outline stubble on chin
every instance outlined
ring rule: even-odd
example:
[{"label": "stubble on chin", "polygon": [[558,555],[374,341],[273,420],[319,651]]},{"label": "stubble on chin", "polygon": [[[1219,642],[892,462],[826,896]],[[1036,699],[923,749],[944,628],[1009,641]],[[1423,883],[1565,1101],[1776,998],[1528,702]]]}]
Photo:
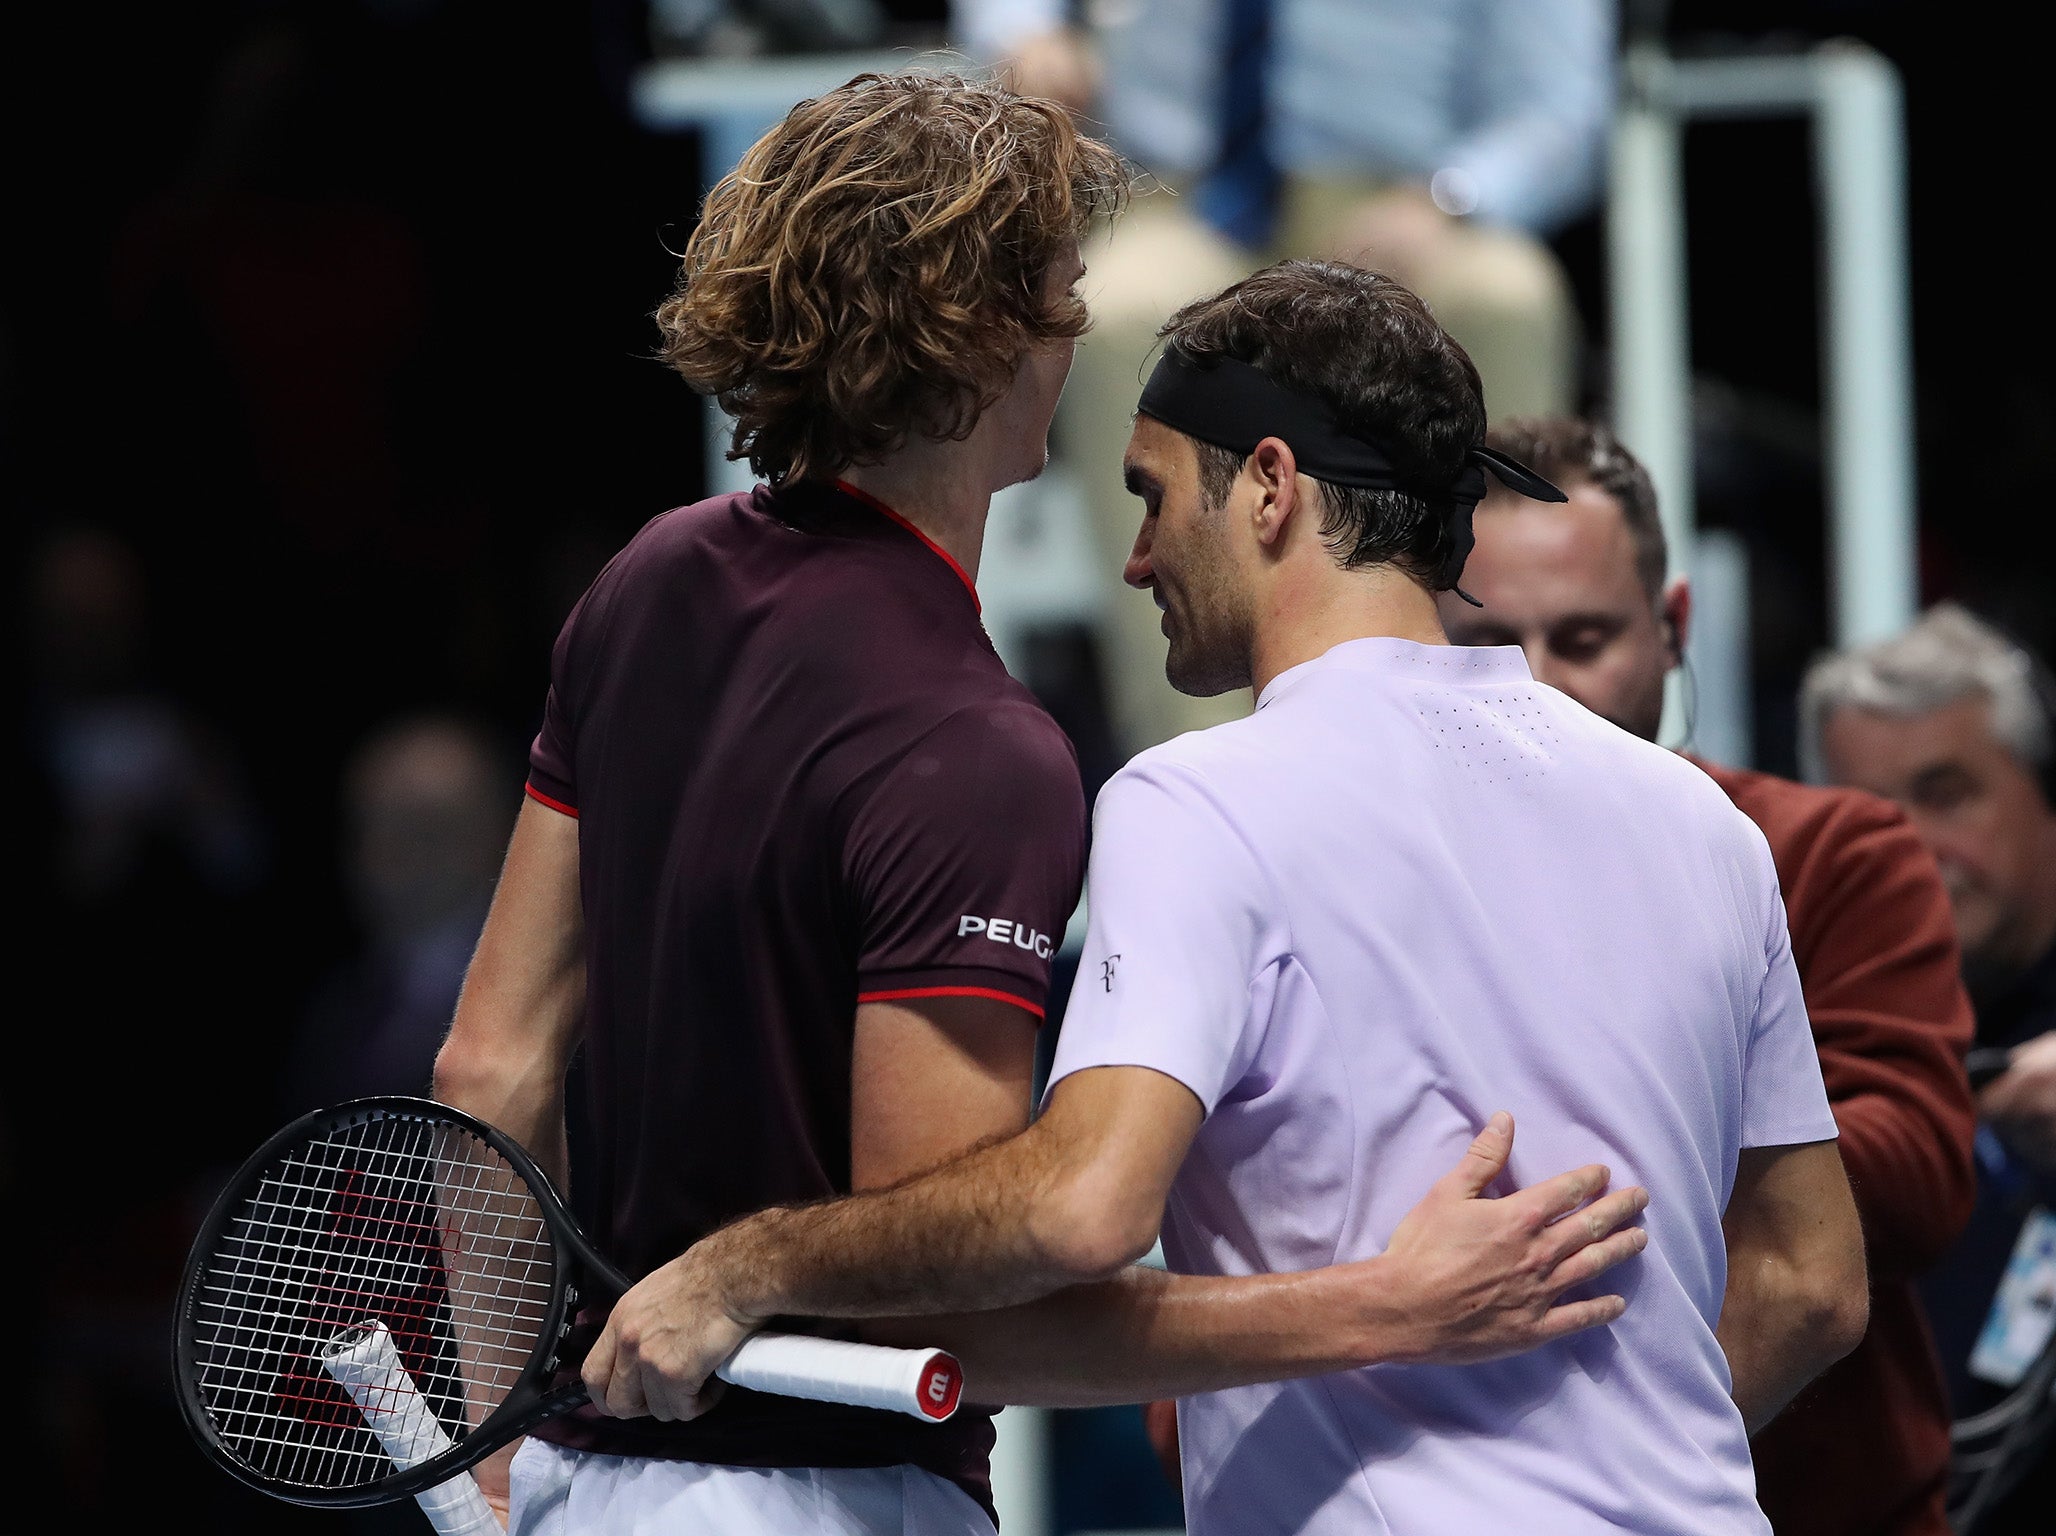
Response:
[{"label": "stubble on chin", "polygon": [[1247,678],[1237,678],[1235,667],[1220,656],[1194,654],[1193,648],[1187,647],[1183,653],[1174,642],[1166,657],[1166,678],[1172,688],[1185,696],[1196,698],[1210,698],[1219,696],[1247,683]]}]

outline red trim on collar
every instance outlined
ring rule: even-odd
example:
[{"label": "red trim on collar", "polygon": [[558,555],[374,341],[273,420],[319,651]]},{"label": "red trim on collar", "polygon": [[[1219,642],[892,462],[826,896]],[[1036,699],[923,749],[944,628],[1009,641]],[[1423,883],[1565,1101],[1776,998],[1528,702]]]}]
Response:
[{"label": "red trim on collar", "polygon": [[943,560],[956,574],[972,597],[977,610],[982,616],[982,603],[974,583],[956,559],[917,526],[879,499],[838,477],[833,484],[837,490],[880,513],[912,534],[924,545]]}]

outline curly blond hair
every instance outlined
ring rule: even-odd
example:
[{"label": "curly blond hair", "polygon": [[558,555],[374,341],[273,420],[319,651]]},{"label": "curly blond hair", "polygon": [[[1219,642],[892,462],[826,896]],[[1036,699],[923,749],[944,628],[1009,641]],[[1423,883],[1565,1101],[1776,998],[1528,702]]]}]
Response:
[{"label": "curly blond hair", "polygon": [[1088,322],[1076,295],[1046,296],[1045,275],[1069,244],[1124,204],[1132,177],[1116,152],[1079,132],[1062,106],[959,75],[911,72],[864,75],[791,109],[711,191],[683,255],[678,286],[656,312],[664,357],[698,393],[713,395],[737,422],[730,452],[773,482],[831,476],[850,464],[875,461],[918,435],[961,439],[1005,389],[1033,344],[1081,335]]}]

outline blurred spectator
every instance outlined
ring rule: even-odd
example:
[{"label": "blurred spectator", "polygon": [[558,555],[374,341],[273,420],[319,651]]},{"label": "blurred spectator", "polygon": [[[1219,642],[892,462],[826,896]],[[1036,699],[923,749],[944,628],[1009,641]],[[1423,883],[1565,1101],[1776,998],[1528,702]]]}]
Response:
[{"label": "blurred spectator", "polygon": [[40,1034],[34,1045],[65,1061],[102,1025],[118,1031],[121,1051],[91,1057],[95,1095],[109,1112],[135,1111],[204,1084],[236,1082],[235,1063],[204,1059],[166,1020],[204,1009],[214,1050],[228,1050],[248,1024],[253,1003],[240,965],[270,868],[268,840],[241,771],[221,737],[157,671],[152,595],[132,546],[100,528],[72,527],[51,532],[32,557],[27,604],[29,675],[23,704],[46,890],[37,893],[38,955],[64,983],[68,1029]]},{"label": "blurred spectator", "polygon": [[429,1094],[434,1056],[449,1023],[511,829],[519,793],[518,754],[503,751],[482,728],[454,716],[428,715],[392,723],[374,734],[354,754],[343,777],[347,835],[343,873],[359,936],[357,952],[318,987],[288,1060],[284,1095],[288,1114],[367,1094]]},{"label": "blurred spectator", "polygon": [[[158,483],[191,488],[199,504],[169,538],[163,520],[135,518],[134,529],[173,604],[178,639],[209,664],[188,674],[229,720],[247,727],[258,695],[265,728],[244,730],[244,754],[275,789],[285,838],[325,836],[301,786],[320,787],[300,766],[306,754],[332,761],[383,711],[424,697],[463,696],[490,708],[487,691],[507,676],[511,569],[527,552],[510,534],[526,512],[504,489],[507,464],[541,475],[545,450],[506,421],[507,381],[528,370],[527,348],[501,346],[495,368],[477,368],[479,316],[497,312],[496,289],[431,248],[438,221],[469,218],[467,268],[508,234],[478,221],[475,200],[495,164],[449,166],[450,148],[426,102],[452,89],[416,79],[435,64],[418,53],[437,9],[326,4],[247,8],[223,34],[189,138],[168,155],[164,181],[125,210],[114,227],[107,259],[110,319],[118,335],[151,339],[125,352],[125,444]],[[292,657],[291,686],[278,686],[283,656]],[[458,341],[456,292],[468,307]]]},{"label": "blurred spectator", "polygon": [[1994,627],[1954,603],[1941,603],[1892,640],[1820,658],[1805,676],[1800,746],[1811,777],[1873,790],[1902,804],[1938,859],[1949,890],[1976,1012],[1978,1096],[1977,1205],[1964,1237],[1924,1286],[1930,1316],[1949,1375],[1958,1424],[1959,1530],[1966,1536],[2047,1530],[2056,1498],[2056,1409],[2049,1396],[2056,1368],[2056,1044],[2056,693],[2041,662]]},{"label": "blurred spectator", "polygon": [[[177,325],[225,369],[227,389],[207,402],[221,417],[205,424],[214,442],[241,427],[237,459],[294,538],[328,557],[407,536],[407,493],[393,416],[396,379],[421,341],[425,315],[425,260],[417,236],[395,211],[349,186],[348,150],[335,120],[353,105],[324,46],[322,13],[288,11],[250,20],[219,59],[200,132],[170,184],[132,210],[115,240],[111,278],[115,319],[132,332]],[[192,358],[145,350],[134,361],[146,382],[166,387],[193,368]]]},{"label": "blurred spectator", "polygon": [[143,571],[132,547],[103,530],[79,528],[54,533],[37,558],[31,614],[35,630],[35,684],[29,703],[56,816],[57,840],[51,860],[60,898],[83,909],[120,900],[124,892],[148,881],[153,862],[169,861],[183,878],[214,894],[228,897],[252,890],[264,868],[257,822],[221,743],[148,673],[150,640]]},{"label": "blurred spectator", "polygon": [[[520,756],[467,716],[430,712],[392,720],[369,735],[351,754],[341,777],[342,823],[341,878],[356,941],[351,954],[318,983],[285,1056],[280,1119],[359,1095],[430,1094],[433,1056],[448,1026],[511,828],[520,789]],[[405,1502],[361,1510],[320,1512],[331,1528],[361,1536],[414,1536],[424,1528],[417,1508]]]},{"label": "blurred spectator", "polygon": [[150,589],[131,546],[99,528],[54,530],[31,555],[26,595],[25,761],[29,797],[15,806],[40,844],[29,874],[23,967],[37,1001],[16,1028],[8,1098],[18,1146],[35,1152],[15,1191],[17,1212],[39,1233],[30,1357],[37,1467],[74,1527],[132,1516],[135,1485],[207,1526],[216,1515],[255,1503],[193,1455],[173,1410],[165,1329],[187,1246],[220,1173],[271,1127],[267,1064],[277,1050],[257,967],[270,935],[261,910],[268,846],[236,761],[158,671]]},{"label": "blurred spectator", "polygon": [[[1580,326],[1569,281],[1546,239],[1597,205],[1614,90],[1615,10],[1606,0],[1488,0],[1465,6],[1408,6],[1403,0],[1144,0],[1075,11],[1060,0],[954,0],[951,20],[961,48],[1004,71],[1023,92],[1054,97],[1087,116],[1164,189],[1141,197],[1086,258],[1094,328],[1081,342],[1057,423],[1056,452],[1081,483],[1110,573],[1126,558],[1140,514],[1121,486],[1120,460],[1143,369],[1158,327],[1178,305],[1283,256],[1333,256],[1388,273],[1420,294],[1475,359],[1493,414],[1560,412],[1576,407]],[[1187,700],[1165,682],[1158,615],[1142,597],[1120,593],[1104,627],[1108,690],[1123,757],[1178,732],[1246,711],[1247,690],[1212,700]]]}]

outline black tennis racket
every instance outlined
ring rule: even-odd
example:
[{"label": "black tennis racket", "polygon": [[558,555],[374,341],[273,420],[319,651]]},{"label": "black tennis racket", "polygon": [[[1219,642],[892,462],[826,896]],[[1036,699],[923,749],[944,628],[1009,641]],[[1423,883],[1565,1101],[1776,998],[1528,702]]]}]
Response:
[{"label": "black tennis racket", "polygon": [[[365,1098],[307,1115],[277,1133],[235,1173],[196,1238],[181,1287],[175,1330],[175,1375],[182,1414],[208,1456],[241,1481],[294,1504],[357,1506],[400,1501],[448,1482],[543,1419],[588,1401],[582,1382],[553,1388],[580,1296],[617,1298],[631,1283],[595,1251],[542,1173],[514,1140],[478,1119],[425,1098]],[[716,1374],[752,1390],[900,1411],[937,1423],[955,1412],[963,1378],[951,1355],[784,1334],[759,1334],[746,1341]]]}]

